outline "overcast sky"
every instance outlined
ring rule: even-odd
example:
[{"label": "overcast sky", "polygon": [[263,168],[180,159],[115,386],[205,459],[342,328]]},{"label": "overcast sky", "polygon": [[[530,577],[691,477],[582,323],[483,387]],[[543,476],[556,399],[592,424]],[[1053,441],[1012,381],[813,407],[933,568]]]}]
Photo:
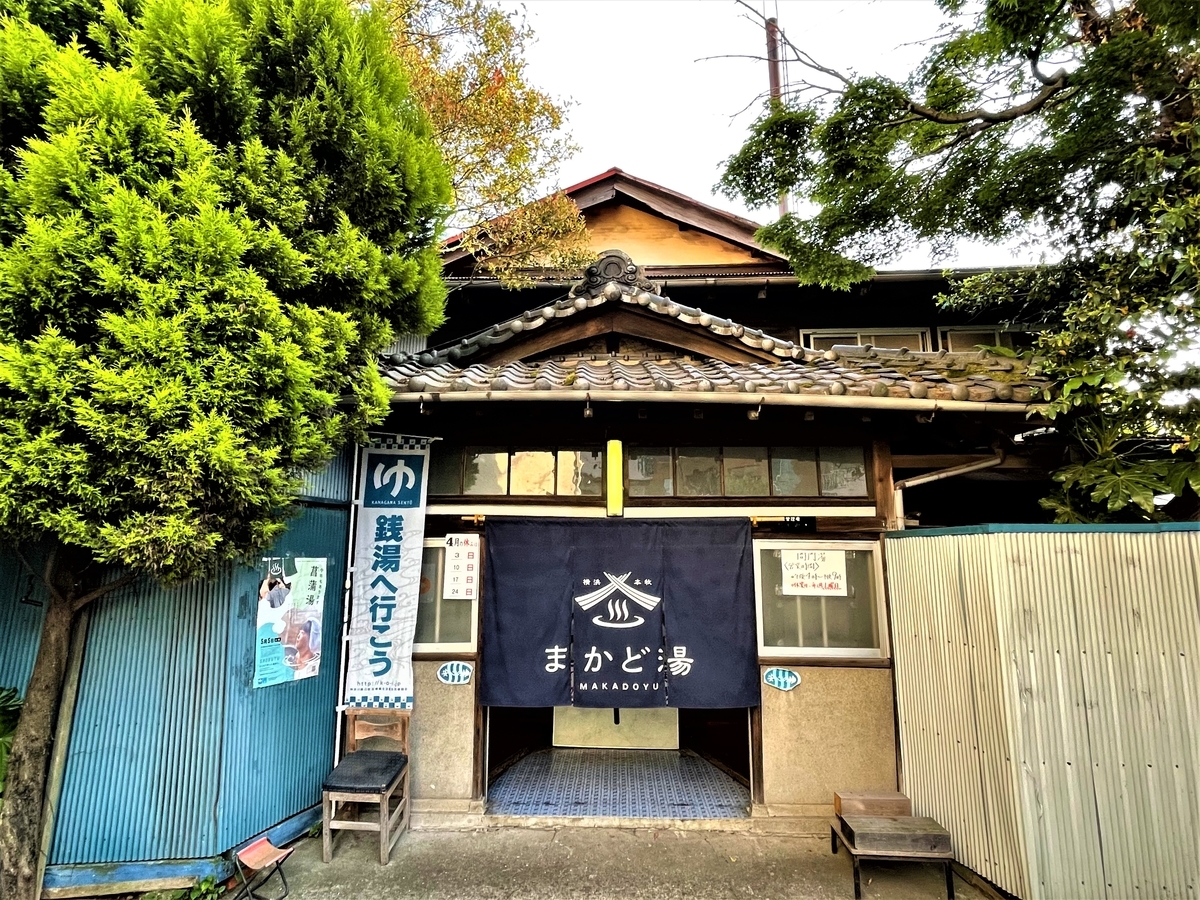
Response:
[{"label": "overcast sky", "polygon": [[[559,187],[566,187],[615,166],[710,204],[765,222],[774,218],[774,210],[752,210],[711,192],[726,158],[738,149],[761,105],[753,99],[768,88],[766,63],[755,59],[711,57],[765,54],[765,33],[734,0],[527,0],[503,5],[524,12],[538,37],[528,56],[531,82],[570,102],[569,128],[582,151],[562,166]],[[925,55],[920,42],[935,34],[943,18],[930,0],[751,0],[769,15],[775,15],[789,38],[823,64],[844,71],[902,77]],[[1033,252],[963,245],[951,260],[919,252],[895,261],[886,268],[935,268],[944,265],[1002,265],[1031,260]]]}]

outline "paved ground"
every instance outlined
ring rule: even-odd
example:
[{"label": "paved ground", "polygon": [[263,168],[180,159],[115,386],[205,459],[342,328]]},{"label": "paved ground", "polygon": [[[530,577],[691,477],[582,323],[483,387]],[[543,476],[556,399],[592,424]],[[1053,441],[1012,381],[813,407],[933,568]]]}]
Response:
[{"label": "paved ground", "polygon": [[[476,831],[409,831],[400,838],[387,868],[378,864],[376,835],[338,834],[333,863],[323,864],[319,837],[303,839],[285,866],[293,890],[288,900],[417,900],[652,900],[728,900],[748,898],[779,900],[850,900],[853,896],[850,858],[843,852],[831,855],[828,839],[744,833],[659,830],[494,828]],[[893,900],[932,900],[946,897],[941,866],[867,862],[862,869],[863,897]],[[962,900],[983,900],[984,895],[956,877],[956,896]]]}]

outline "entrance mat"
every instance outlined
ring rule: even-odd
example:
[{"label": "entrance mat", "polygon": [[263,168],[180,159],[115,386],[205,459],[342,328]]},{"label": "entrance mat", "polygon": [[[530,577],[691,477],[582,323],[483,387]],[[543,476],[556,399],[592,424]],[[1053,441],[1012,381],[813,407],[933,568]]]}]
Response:
[{"label": "entrance mat", "polygon": [[683,819],[731,818],[748,817],[750,800],[747,788],[721,770],[693,753],[676,751],[553,748],[530,754],[502,773],[489,788],[488,812],[494,815],[583,816]]}]

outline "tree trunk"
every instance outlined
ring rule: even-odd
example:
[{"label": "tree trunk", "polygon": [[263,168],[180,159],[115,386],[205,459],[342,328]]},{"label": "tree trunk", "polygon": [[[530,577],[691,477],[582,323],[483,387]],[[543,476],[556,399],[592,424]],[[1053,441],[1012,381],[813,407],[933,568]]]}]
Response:
[{"label": "tree trunk", "polygon": [[52,590],[47,606],[38,653],[13,739],[0,819],[0,896],[6,900],[38,900],[40,886],[37,881],[42,825],[43,800],[55,718],[57,713],[68,657],[73,614],[71,595]]}]

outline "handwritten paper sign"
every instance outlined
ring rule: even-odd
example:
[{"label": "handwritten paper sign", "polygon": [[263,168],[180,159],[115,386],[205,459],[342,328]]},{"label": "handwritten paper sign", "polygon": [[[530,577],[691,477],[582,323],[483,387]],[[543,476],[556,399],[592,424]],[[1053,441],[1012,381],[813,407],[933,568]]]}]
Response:
[{"label": "handwritten paper sign", "polygon": [[828,596],[847,596],[846,575],[846,552],[842,550],[784,549],[780,551],[783,577],[782,591],[785,595]]}]

